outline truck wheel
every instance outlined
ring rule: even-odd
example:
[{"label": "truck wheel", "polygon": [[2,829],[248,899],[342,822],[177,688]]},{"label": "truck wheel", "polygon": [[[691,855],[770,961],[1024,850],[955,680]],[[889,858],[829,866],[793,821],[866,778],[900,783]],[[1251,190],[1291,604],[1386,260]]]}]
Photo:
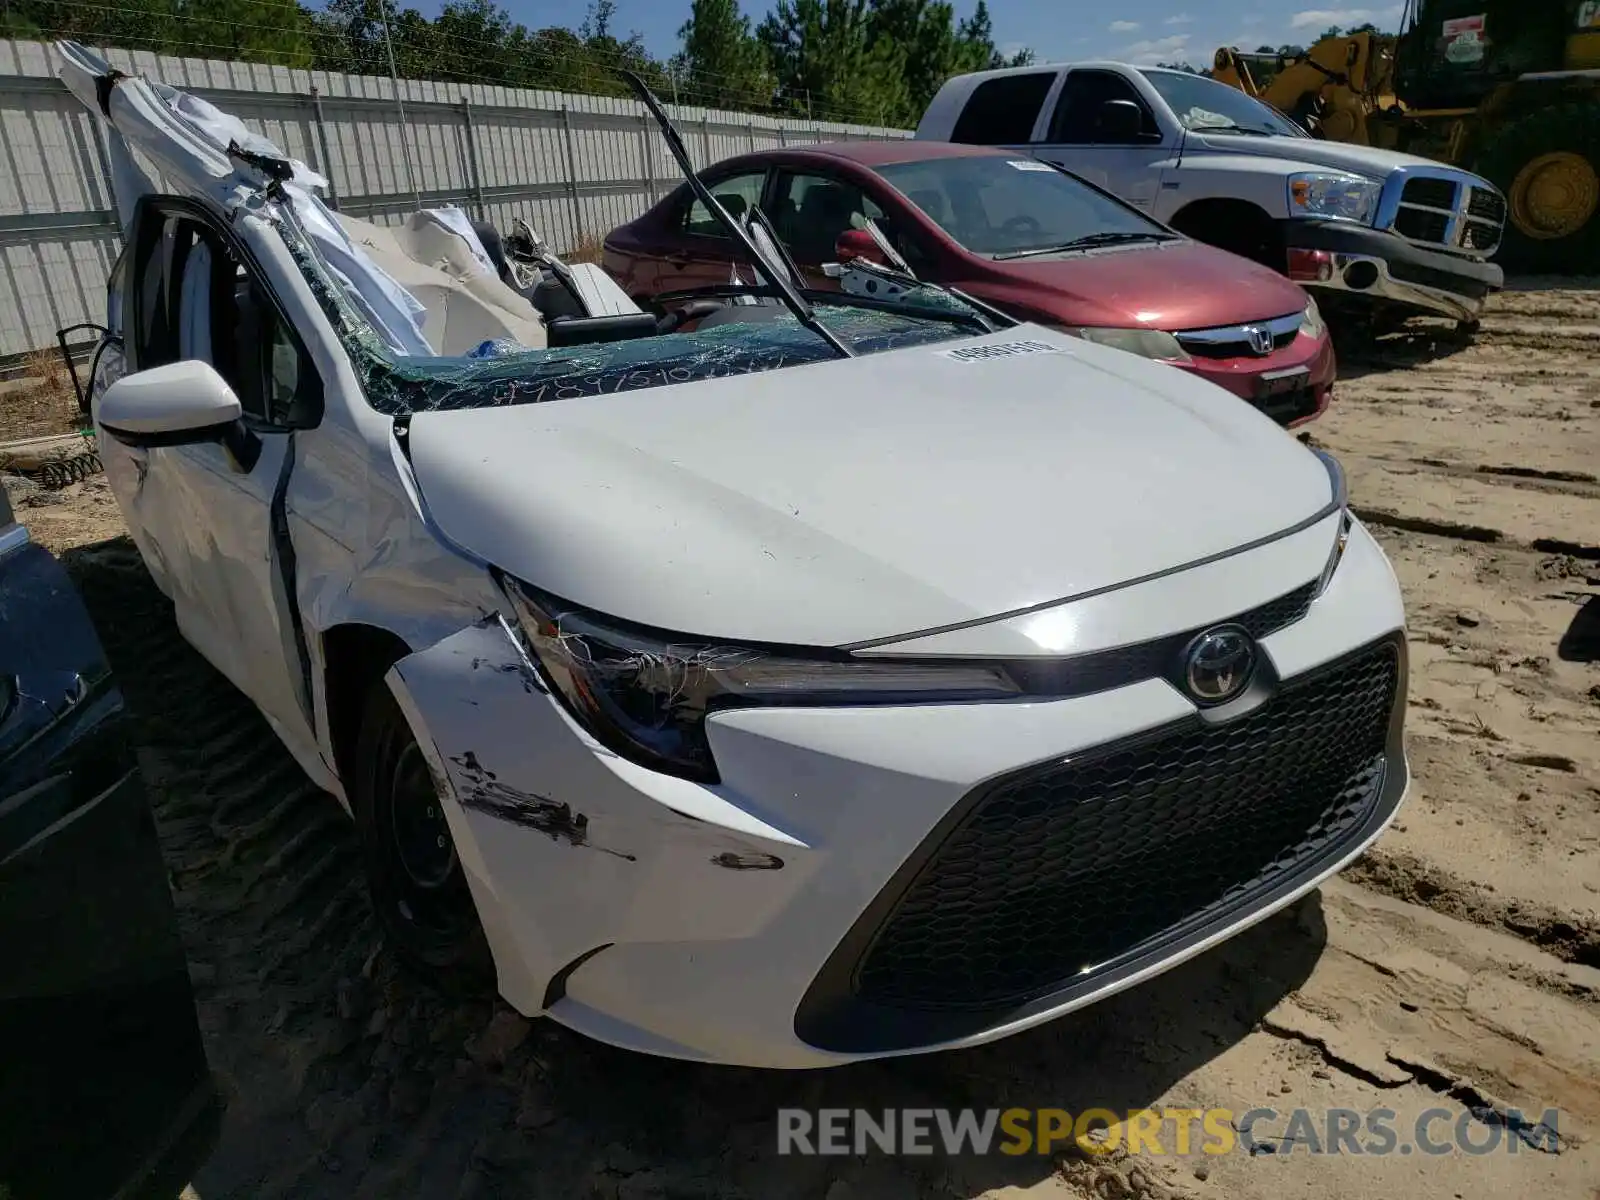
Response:
[{"label": "truck wheel", "polygon": [[386,937],[399,958],[417,973],[456,995],[484,992],[494,982],[492,960],[429,767],[404,716],[387,685],[381,679],[368,691],[357,745],[354,787],[350,797],[367,869],[370,896]]},{"label": "truck wheel", "polygon": [[1477,158],[1475,169],[1505,192],[1508,208],[1503,244],[1495,257],[1507,270],[1564,274],[1591,270],[1600,257],[1600,105],[1590,104],[1568,108],[1552,108],[1526,116],[1502,128]]}]

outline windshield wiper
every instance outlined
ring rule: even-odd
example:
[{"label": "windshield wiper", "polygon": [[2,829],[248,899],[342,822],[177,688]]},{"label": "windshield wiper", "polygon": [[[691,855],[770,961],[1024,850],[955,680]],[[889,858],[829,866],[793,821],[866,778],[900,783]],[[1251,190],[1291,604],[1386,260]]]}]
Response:
[{"label": "windshield wiper", "polygon": [[643,79],[630,69],[618,68],[616,73],[625,80],[656,121],[667,144],[696,198],[717,220],[766,276],[779,298],[802,325],[817,335],[841,358],[855,357],[854,352],[818,320],[812,307],[798,293],[790,280],[780,277],[782,272],[773,268],[760,251],[744,226],[731,217],[694,170],[682,138]]},{"label": "windshield wiper", "polygon": [[1082,236],[1062,244],[1000,252],[993,255],[995,261],[1006,261],[1101,246],[1140,241],[1159,241],[1172,240],[1172,235],[1156,232],[1102,231]]}]

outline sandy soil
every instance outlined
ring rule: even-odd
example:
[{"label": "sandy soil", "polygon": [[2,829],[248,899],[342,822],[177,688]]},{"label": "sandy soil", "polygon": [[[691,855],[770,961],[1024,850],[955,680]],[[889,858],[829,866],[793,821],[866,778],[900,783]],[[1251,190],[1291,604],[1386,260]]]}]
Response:
[{"label": "sandy soil", "polygon": [[[1415,782],[1408,808],[1370,855],[1297,908],[1155,982],[1028,1035],[984,1049],[810,1075],[697,1068],[619,1054],[486,1001],[447,1001],[400,974],[378,943],[352,838],[340,810],[306,782],[251,708],[181,642],[125,537],[101,479],[35,498],[20,510],[39,538],[65,555],[83,584],[140,721],[211,1058],[231,1104],[220,1145],[193,1185],[200,1197],[305,1197],[1106,1197],[1600,1197],[1600,814],[1600,291],[1573,288],[1506,292],[1470,346],[1438,330],[1414,329],[1346,362],[1334,409],[1311,432],[1348,464],[1355,500],[1391,556],[1408,596],[1412,664],[1409,738]],[[1503,1129],[1506,1110],[1560,1109],[1560,1153],[1521,1142],[1518,1154],[1312,1158],[1304,1152],[1213,1157],[798,1159],[775,1154],[774,1110],[780,1106],[1138,1106],[1393,1109],[1401,1118],[1442,1107],[1480,1144]]]}]

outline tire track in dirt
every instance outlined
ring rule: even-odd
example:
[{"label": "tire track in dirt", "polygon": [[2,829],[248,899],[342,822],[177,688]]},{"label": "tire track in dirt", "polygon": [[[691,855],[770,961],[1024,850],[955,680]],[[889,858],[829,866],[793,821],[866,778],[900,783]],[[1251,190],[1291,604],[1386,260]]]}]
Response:
[{"label": "tire track in dirt", "polygon": [[1410,853],[1393,853],[1375,848],[1344,873],[1345,880],[1379,893],[1485,927],[1501,929],[1547,951],[1566,962],[1600,969],[1600,919],[1587,918],[1492,895],[1480,885],[1456,877]]},{"label": "tire track in dirt", "polygon": [[1469,345],[1426,331],[1401,338],[1398,355],[1374,354],[1339,391],[1334,408],[1310,433],[1346,465],[1355,509],[1384,544],[1404,589],[1412,651],[1411,706],[1407,724],[1414,778],[1412,800],[1391,831],[1348,877],[1371,889],[1543,945],[1572,962],[1591,963],[1600,922],[1600,792],[1589,781],[1600,777],[1600,676],[1591,631],[1600,617],[1600,490],[1594,482],[1600,457],[1600,293],[1563,292],[1502,295]]}]

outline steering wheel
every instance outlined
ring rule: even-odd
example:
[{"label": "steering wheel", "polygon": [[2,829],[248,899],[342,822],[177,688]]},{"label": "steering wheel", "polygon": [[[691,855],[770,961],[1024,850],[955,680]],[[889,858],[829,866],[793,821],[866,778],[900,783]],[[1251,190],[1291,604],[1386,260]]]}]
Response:
[{"label": "steering wheel", "polygon": [[1009,218],[1002,223],[1001,233],[1032,234],[1042,233],[1042,225],[1035,217],[1025,214],[1019,214]]}]

